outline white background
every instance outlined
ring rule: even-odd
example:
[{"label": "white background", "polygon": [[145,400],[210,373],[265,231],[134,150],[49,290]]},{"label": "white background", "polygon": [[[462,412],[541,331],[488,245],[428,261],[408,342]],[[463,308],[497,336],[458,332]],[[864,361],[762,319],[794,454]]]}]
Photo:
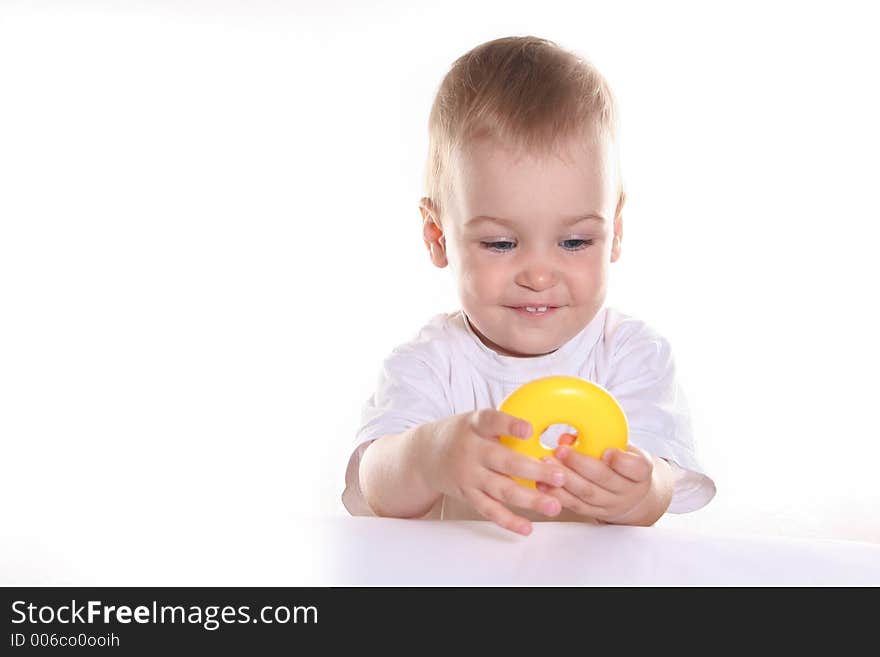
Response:
[{"label": "white background", "polygon": [[589,58],[608,78],[621,106],[623,170],[628,191],[623,258],[613,266],[609,303],[652,324],[671,340],[691,405],[702,460],[720,489],[710,507],[663,523],[728,531],[880,541],[877,406],[878,155],[880,144],[876,24],[865,3],[739,3],[723,9],[706,3],[592,2],[323,2],[0,2],[0,541],[84,540],[95,527],[145,530],[169,539],[204,529],[277,526],[293,515],[342,515],[339,495],[361,405],[370,394],[383,356],[437,313],[457,305],[449,272],[432,268],[421,245],[419,212],[428,113],[435,89],[453,59],[485,40],[518,33],[546,37]]}]

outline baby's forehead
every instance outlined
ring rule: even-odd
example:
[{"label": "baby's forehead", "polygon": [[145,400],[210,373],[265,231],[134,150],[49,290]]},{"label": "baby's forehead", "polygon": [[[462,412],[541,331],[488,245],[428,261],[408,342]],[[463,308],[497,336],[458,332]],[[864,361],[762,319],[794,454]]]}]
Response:
[{"label": "baby's forehead", "polygon": [[549,141],[531,140],[525,137],[515,141],[501,139],[491,134],[484,134],[464,140],[454,151],[453,156],[462,163],[484,162],[489,161],[518,162],[526,160],[538,161],[551,160],[561,161],[571,166],[575,166],[586,158],[602,158],[615,147],[614,141],[607,133],[592,129],[585,129],[583,132]]},{"label": "baby's forehead", "polygon": [[608,205],[616,195],[616,155],[611,144],[601,141],[573,140],[559,148],[532,150],[491,140],[483,139],[470,144],[458,154],[450,192],[461,216],[466,219],[473,215],[504,216],[540,212],[563,216],[609,212]]}]

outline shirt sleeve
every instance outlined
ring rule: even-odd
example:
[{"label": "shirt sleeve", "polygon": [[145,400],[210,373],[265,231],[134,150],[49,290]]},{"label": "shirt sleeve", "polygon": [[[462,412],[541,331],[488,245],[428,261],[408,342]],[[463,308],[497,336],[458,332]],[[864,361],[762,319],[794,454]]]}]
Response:
[{"label": "shirt sleeve", "polygon": [[359,480],[360,459],[367,447],[372,441],[385,436],[399,434],[413,427],[432,422],[452,414],[445,388],[442,384],[444,372],[431,360],[429,349],[419,349],[415,346],[405,346],[395,350],[383,363],[375,391],[363,405],[361,417],[361,425],[355,436],[355,447],[350,457],[346,471],[346,485],[342,497],[343,504],[352,515],[375,515],[363,496]]},{"label": "shirt sleeve", "polygon": [[673,465],[674,484],[673,496],[668,512],[682,513],[696,510],[706,505],[714,497],[716,490],[714,481],[707,475],[697,459],[688,406],[684,393],[676,377],[676,370],[671,348],[667,340],[643,325],[639,330],[624,332],[615,348],[606,389],[618,400],[628,420],[630,442],[654,455],[665,459]]}]

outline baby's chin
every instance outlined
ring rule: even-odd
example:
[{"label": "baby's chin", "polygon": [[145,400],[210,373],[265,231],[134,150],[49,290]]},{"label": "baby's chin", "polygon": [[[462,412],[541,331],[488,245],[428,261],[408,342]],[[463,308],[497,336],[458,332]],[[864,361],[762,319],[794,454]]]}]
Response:
[{"label": "baby's chin", "polygon": [[497,342],[481,336],[486,345],[501,355],[524,358],[532,358],[547,355],[557,350],[566,341],[550,341],[545,338],[541,339],[530,338],[519,336],[499,336]]},{"label": "baby's chin", "polygon": [[561,327],[557,327],[555,331],[547,327],[536,329],[514,328],[507,322],[500,322],[490,323],[488,330],[484,331],[479,328],[469,316],[468,322],[483,344],[500,355],[524,358],[532,358],[546,355],[554,352],[575,335],[562,335],[560,331]]}]

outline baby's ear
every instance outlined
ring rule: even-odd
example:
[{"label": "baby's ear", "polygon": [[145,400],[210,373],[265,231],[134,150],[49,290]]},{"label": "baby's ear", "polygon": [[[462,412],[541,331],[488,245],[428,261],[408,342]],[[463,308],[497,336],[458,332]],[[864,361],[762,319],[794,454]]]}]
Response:
[{"label": "baby's ear", "polygon": [[617,261],[620,256],[622,239],[623,235],[622,218],[618,215],[614,222],[613,238],[611,252],[611,256],[610,260],[612,263]]},{"label": "baby's ear", "polygon": [[434,265],[441,268],[447,266],[448,262],[446,254],[446,249],[445,236],[435,207],[431,200],[427,198],[420,199],[419,207],[423,221],[423,239],[431,260]]}]

